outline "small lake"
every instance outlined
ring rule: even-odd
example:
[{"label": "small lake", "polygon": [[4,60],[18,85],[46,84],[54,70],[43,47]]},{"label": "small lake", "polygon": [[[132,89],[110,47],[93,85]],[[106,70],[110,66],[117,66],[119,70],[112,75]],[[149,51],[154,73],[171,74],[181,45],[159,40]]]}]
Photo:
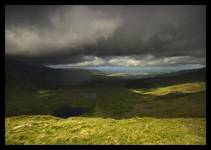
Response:
[{"label": "small lake", "polygon": [[54,111],[52,114],[54,116],[62,118],[67,118],[73,116],[79,116],[89,111],[89,109],[87,108],[74,107],[68,106],[63,106],[55,110]]}]

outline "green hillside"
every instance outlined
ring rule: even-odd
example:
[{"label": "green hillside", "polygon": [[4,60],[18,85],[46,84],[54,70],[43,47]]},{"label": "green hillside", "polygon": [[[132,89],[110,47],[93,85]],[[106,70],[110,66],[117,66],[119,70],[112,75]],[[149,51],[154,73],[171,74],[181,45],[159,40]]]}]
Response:
[{"label": "green hillside", "polygon": [[[43,68],[37,68],[29,70],[29,67],[19,64],[15,71],[14,64],[6,69],[5,106],[6,106],[5,117],[5,144],[87,144],[206,144],[206,83],[204,69],[174,73],[160,77],[140,80],[135,83],[136,80],[123,80],[99,76],[96,80],[90,80],[87,82],[80,77],[88,74],[94,79],[97,77],[89,72],[84,72],[79,70],[75,72],[79,78],[75,84],[60,84],[44,79],[54,70]],[[71,109],[69,118],[62,118],[58,116],[54,116],[56,110],[64,108],[64,106],[76,109],[86,108],[88,110],[80,116],[74,116]],[[63,70],[55,70],[56,74],[61,74],[61,76],[66,76]],[[42,69],[49,73],[44,78],[40,73]],[[74,78],[65,78],[69,83],[73,83],[76,77]],[[175,81],[166,84],[173,76]],[[71,74],[74,70],[67,70]],[[51,77],[57,77],[53,73]],[[182,80],[182,76],[186,77]]]},{"label": "green hillside", "polygon": [[[93,88],[82,87],[74,89],[61,89],[54,91],[41,91],[33,96],[28,93],[28,97],[20,96],[22,100],[8,102],[6,111],[8,116],[5,121],[6,131],[6,144],[205,144],[206,127],[205,112],[205,95],[204,86],[201,86],[201,83],[186,84],[190,87],[194,85],[195,92],[177,95],[169,93],[159,96],[152,95],[157,92],[157,89],[144,89],[152,92],[150,93],[136,93],[131,90],[121,88],[117,86],[112,88],[105,93],[105,91],[109,87],[91,87]],[[71,117],[67,119],[55,118],[47,115],[51,115],[54,109],[63,105],[68,105],[76,107],[83,107],[90,108],[91,111],[82,115],[84,117]],[[99,97],[93,99],[80,97],[80,93],[89,92],[95,91]],[[171,89],[171,87],[162,87],[167,89]]]}]

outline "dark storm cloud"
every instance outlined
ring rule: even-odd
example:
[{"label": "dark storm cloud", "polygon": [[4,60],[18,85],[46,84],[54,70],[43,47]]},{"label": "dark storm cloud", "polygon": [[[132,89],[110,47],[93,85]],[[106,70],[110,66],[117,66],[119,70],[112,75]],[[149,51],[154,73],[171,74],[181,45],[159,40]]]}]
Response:
[{"label": "dark storm cloud", "polygon": [[189,56],[185,58],[205,58],[205,48],[206,22],[205,6],[156,6],[146,6],[141,6],[6,6],[6,34],[6,54],[14,56],[18,58],[36,63],[50,64],[63,63],[72,63],[76,62],[87,61],[84,56],[91,55],[104,59],[109,57],[128,56],[132,56],[136,55],[141,56],[150,55],[155,59],[172,57],[173,58],[183,58],[182,56]]},{"label": "dark storm cloud", "polygon": [[[203,7],[197,6],[147,6],[149,7],[143,6],[137,7],[137,6],[132,9],[127,9],[123,14],[125,23],[114,32],[114,36],[109,40],[100,43],[97,49],[104,48],[103,52],[108,53],[107,49],[111,50],[111,53],[116,52],[119,54],[143,54],[147,53],[152,54],[159,56],[189,55],[200,56],[198,55],[204,56],[205,50],[205,11]],[[96,53],[100,53],[100,51],[96,51]]]}]

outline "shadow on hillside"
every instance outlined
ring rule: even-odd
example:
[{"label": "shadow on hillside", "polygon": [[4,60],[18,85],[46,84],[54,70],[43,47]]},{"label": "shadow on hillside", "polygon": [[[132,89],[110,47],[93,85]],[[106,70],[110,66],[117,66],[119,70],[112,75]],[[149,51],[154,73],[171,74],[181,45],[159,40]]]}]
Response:
[{"label": "shadow on hillside", "polygon": [[[135,94],[134,92],[124,93],[128,87],[128,83],[124,83],[123,81],[112,81],[108,80],[110,81],[94,83],[81,86],[67,87],[60,87],[57,89],[53,89],[58,91],[62,90],[66,91],[67,90],[74,89],[77,93],[79,90],[82,100],[85,99],[91,103],[100,103],[100,105],[95,104],[94,107],[89,108],[83,107],[79,105],[76,107],[69,105],[63,98],[71,96],[75,99],[79,98],[74,96],[64,92],[60,95],[55,97],[53,92],[46,90],[39,91],[38,93],[33,93],[30,91],[10,92],[8,95],[12,96],[8,103],[6,93],[6,112],[5,117],[9,117],[23,115],[50,115],[62,118],[65,118],[74,116],[97,117],[106,118],[123,119],[137,117],[143,117],[166,118],[197,118],[206,116],[206,91],[195,93],[187,94],[175,93],[167,95],[161,96],[154,96],[148,97],[145,101],[137,102],[137,100],[131,103],[130,102],[130,96],[132,95],[131,101],[134,97],[137,99],[142,99],[143,97]],[[160,87],[162,83],[162,85],[173,85],[176,83],[186,83],[184,82],[179,82],[171,81],[174,83],[167,82],[159,82],[155,85],[156,82],[150,80],[141,80],[135,84],[131,82],[130,86],[133,85],[132,88],[136,87],[138,84],[138,88]],[[99,97],[92,91],[96,91],[95,90],[107,98]],[[129,101],[120,101],[128,98],[129,96]],[[49,96],[53,96],[53,99],[47,98]],[[33,98],[39,95],[39,99]],[[147,81],[147,87],[145,87],[145,82]],[[102,103],[103,100],[109,100],[107,101]],[[51,105],[52,102],[56,105]],[[69,95],[61,95],[63,94],[67,94]],[[64,102],[58,102],[61,100]],[[116,103],[115,100],[119,100]]]},{"label": "shadow on hillside", "polygon": [[[200,92],[189,94],[179,94],[179,93],[156,97],[149,97],[153,102],[144,101],[140,104],[136,104],[129,106],[126,108],[116,105],[113,109],[111,108],[108,109],[107,106],[96,107],[92,108],[80,107],[74,107],[66,105],[60,106],[50,110],[44,111],[41,107],[40,111],[33,110],[14,111],[9,113],[8,114],[6,110],[6,117],[9,117],[23,115],[50,115],[61,118],[66,118],[78,116],[89,117],[111,118],[116,119],[127,119],[137,117],[142,117],[165,118],[195,118],[206,117],[205,92],[206,91]],[[201,96],[202,100],[203,101],[199,102]],[[196,96],[196,99],[190,99]]]}]

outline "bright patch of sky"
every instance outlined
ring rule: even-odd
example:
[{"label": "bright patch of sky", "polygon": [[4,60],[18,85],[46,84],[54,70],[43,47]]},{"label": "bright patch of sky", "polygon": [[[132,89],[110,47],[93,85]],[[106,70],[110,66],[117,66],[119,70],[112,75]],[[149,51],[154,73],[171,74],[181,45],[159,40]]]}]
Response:
[{"label": "bright patch of sky", "polygon": [[165,57],[161,57],[157,58],[152,55],[148,55],[144,56],[118,56],[108,57],[102,58],[104,57],[90,56],[84,56],[84,61],[77,63],[70,64],[66,64],[48,65],[48,67],[53,68],[59,68],[63,69],[74,68],[79,68],[91,70],[95,70],[104,72],[115,73],[162,73],[178,71],[182,70],[195,69],[205,67],[206,61],[204,58],[196,58],[189,56],[181,56]]},{"label": "bright patch of sky", "polygon": [[104,66],[86,67],[81,67],[84,69],[90,70],[94,70],[103,72],[108,73],[137,73],[154,74],[167,73],[174,72],[178,71],[185,70],[197,69],[205,67],[206,66],[196,64],[196,65],[187,64],[185,65],[176,65],[158,66],[136,67],[118,66]]}]

